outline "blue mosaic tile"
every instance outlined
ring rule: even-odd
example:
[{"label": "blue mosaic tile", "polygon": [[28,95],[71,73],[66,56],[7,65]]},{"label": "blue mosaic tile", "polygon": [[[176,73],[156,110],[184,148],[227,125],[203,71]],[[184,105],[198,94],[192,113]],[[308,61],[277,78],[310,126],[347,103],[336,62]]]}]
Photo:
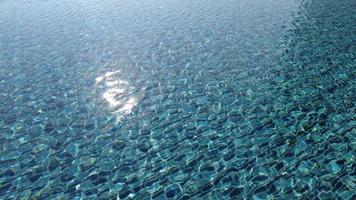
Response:
[{"label": "blue mosaic tile", "polygon": [[351,0],[223,0],[219,1],[207,0],[155,0],[120,1],[106,0],[60,0],[56,1],[24,0],[0,0],[0,199],[135,199],[139,200],[194,199],[334,199],[351,200],[356,198],[355,154],[356,148],[355,87],[355,2]]}]

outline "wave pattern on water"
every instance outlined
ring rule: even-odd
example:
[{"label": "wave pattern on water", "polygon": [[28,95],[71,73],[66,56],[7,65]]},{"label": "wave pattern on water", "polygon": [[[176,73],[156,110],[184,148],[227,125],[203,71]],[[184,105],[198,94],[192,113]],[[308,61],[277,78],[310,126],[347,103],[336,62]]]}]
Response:
[{"label": "wave pattern on water", "polygon": [[355,3],[351,0],[224,0],[220,1],[206,0],[141,0],[133,1],[95,0],[91,1],[77,0],[0,0],[0,198],[5,199],[118,199],[337,199],[355,199],[355,85],[353,80],[355,76]]}]

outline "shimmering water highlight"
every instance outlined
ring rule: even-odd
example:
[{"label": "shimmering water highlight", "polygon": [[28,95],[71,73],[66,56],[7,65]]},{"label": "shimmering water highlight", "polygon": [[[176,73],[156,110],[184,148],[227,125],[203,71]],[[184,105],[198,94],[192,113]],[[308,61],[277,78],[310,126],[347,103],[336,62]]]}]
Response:
[{"label": "shimmering water highlight", "polygon": [[351,0],[150,0],[119,0],[0,0],[0,199],[243,199],[355,199],[356,174],[355,157],[356,143],[355,96],[355,14],[356,2]]}]

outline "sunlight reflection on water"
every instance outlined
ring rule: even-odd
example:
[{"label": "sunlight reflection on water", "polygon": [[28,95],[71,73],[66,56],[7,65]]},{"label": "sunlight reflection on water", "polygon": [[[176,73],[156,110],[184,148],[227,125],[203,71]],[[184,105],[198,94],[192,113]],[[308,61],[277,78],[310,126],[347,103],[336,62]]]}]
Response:
[{"label": "sunlight reflection on water", "polygon": [[113,113],[116,117],[118,121],[127,115],[131,114],[133,109],[138,103],[141,98],[138,96],[134,96],[134,92],[136,88],[127,81],[121,79],[122,73],[120,70],[110,72],[106,72],[104,75],[96,77],[95,82],[96,88],[104,88],[101,97],[109,106]]}]

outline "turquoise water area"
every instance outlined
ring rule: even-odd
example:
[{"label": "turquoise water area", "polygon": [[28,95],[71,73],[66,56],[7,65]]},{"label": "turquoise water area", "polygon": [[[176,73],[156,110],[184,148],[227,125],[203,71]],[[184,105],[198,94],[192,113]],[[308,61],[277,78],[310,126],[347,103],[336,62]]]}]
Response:
[{"label": "turquoise water area", "polygon": [[0,199],[135,199],[139,200],[162,199],[261,199],[349,200],[356,199],[356,134],[355,103],[356,1],[351,0],[91,0],[0,0]]}]

